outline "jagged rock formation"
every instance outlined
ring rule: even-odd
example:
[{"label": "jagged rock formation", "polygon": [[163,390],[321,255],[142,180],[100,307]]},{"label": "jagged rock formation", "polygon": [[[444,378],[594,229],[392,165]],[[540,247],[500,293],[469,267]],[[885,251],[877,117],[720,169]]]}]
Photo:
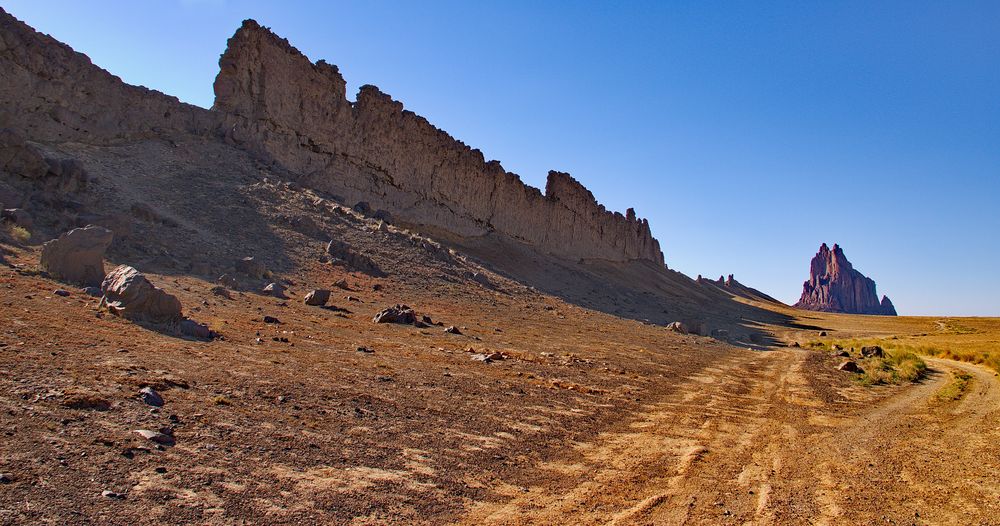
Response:
[{"label": "jagged rock formation", "polygon": [[831,250],[824,242],[811,262],[809,280],[804,282],[802,295],[795,307],[814,311],[885,315],[896,315],[895,309],[888,297],[884,296],[880,302],[876,293],[876,285],[874,281],[857,271],[846,258],[841,248],[836,243]]},{"label": "jagged rock formation", "polygon": [[363,86],[353,104],[346,99],[346,83],[336,67],[321,61],[314,64],[283,39],[248,19],[230,40],[215,83],[216,103],[212,111],[192,106],[156,91],[126,84],[59,41],[39,33],[0,9],[0,128],[15,128],[30,141],[53,142],[71,141],[102,145],[182,133],[224,138],[299,175],[300,182],[337,195],[350,202],[364,200],[419,229],[468,236],[498,233],[530,244],[543,251],[568,258],[596,258],[614,261],[647,260],[663,265],[663,256],[646,220],[639,220],[630,208],[625,215],[605,210],[588,190],[566,173],[550,172],[544,195],[501,167],[498,161],[485,161],[481,152],[462,144],[372,86]]},{"label": "jagged rock formation", "polygon": [[472,237],[497,232],[526,242],[548,252],[571,258],[597,258],[616,261],[643,259],[663,264],[663,256],[646,220],[639,220],[631,209],[624,215],[607,211],[588,190],[567,174],[550,171],[544,195],[501,167],[498,161],[486,162],[481,152],[454,139],[373,86],[362,86],[355,103],[347,101],[345,81],[336,66],[320,61],[314,64],[286,41],[248,19],[229,41],[215,84],[215,110],[226,114],[227,137],[245,148],[270,157],[304,176],[303,183],[338,195],[350,201],[364,200],[379,208],[389,209],[402,222]]}]

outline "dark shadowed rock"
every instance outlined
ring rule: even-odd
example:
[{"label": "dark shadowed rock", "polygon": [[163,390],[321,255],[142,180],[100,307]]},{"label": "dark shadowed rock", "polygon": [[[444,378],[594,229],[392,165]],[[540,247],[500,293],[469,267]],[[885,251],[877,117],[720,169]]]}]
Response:
[{"label": "dark shadowed rock", "polygon": [[213,334],[207,325],[195,321],[190,319],[184,319],[179,323],[179,328],[182,335],[203,340],[207,340],[212,339]]},{"label": "dark shadowed rock", "polygon": [[91,286],[100,285],[105,276],[103,261],[105,252],[114,238],[111,231],[99,226],[88,226],[71,230],[58,238],[45,243],[42,248],[40,267],[54,277],[66,281]]},{"label": "dark shadowed rock", "polygon": [[884,350],[879,346],[865,346],[861,348],[861,355],[864,357],[872,357],[881,358],[885,356]]},{"label": "dark shadowed rock", "polygon": [[811,262],[809,279],[804,283],[801,298],[795,306],[806,310],[860,314],[897,315],[890,300],[885,296],[880,303],[876,291],[876,283],[857,271],[846,258],[841,248],[835,244],[831,250],[824,242]]},{"label": "dark shadowed rock", "polygon": [[266,277],[268,273],[265,265],[254,257],[251,256],[240,259],[235,262],[235,268],[237,272],[244,274],[254,279],[262,279]]},{"label": "dark shadowed rock", "polygon": [[134,320],[142,320],[158,323],[178,322],[182,317],[180,301],[174,296],[156,287],[142,274],[130,266],[121,265],[110,272],[104,280],[101,287],[104,295],[100,304],[115,315]]},{"label": "dark shadowed rock", "polygon": [[164,400],[160,394],[152,388],[147,386],[140,389],[139,396],[142,401],[148,405],[156,407],[162,407],[164,404]]},{"label": "dark shadowed rock", "polygon": [[668,330],[682,334],[687,334],[688,330],[686,326],[681,322],[676,321],[669,323],[666,327]]},{"label": "dark shadowed rock", "polygon": [[849,360],[843,362],[839,365],[837,367],[838,370],[847,372],[856,373],[862,373],[863,371],[856,362]]}]

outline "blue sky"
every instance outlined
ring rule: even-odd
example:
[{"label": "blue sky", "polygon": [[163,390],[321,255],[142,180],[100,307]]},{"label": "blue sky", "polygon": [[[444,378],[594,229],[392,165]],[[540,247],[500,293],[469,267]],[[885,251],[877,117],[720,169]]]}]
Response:
[{"label": "blue sky", "polygon": [[854,266],[874,279],[903,315],[1000,315],[1000,116],[1000,2],[617,2],[242,2],[219,0],[138,2],[4,1],[5,10],[65,42],[126,81],[154,88],[200,106],[210,106],[219,53],[244,18],[256,18],[311,57],[339,65],[353,94],[360,85],[371,83],[535,186],[543,187],[548,169],[567,171],[583,182],[608,208],[623,211],[630,206],[649,221],[670,266],[691,276],[728,274],[790,303],[797,299],[811,259],[821,242],[840,243]]}]

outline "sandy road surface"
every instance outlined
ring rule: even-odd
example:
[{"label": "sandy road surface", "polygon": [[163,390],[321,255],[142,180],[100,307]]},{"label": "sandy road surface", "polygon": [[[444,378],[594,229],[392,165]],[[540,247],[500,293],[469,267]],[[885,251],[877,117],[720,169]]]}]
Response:
[{"label": "sandy road surface", "polygon": [[[771,352],[735,353],[717,366],[688,377],[664,401],[647,407],[644,413],[619,431],[603,434],[592,443],[576,444],[570,461],[549,462],[538,467],[544,475],[532,488],[509,487],[507,502],[475,505],[465,522],[473,524],[1000,524],[1000,387],[993,373],[978,367],[945,360],[931,360],[933,372],[924,383],[898,389],[847,388],[838,393],[827,392],[821,382],[803,372],[809,351],[783,349]],[[949,371],[958,368],[975,377],[968,395],[956,402],[940,403],[934,395],[952,379]]]}]

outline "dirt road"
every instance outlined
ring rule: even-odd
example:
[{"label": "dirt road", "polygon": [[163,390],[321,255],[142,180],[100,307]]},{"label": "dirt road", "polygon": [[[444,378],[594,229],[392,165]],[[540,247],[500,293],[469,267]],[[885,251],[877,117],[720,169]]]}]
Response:
[{"label": "dirt road", "polygon": [[[812,357],[807,350],[783,349],[771,352],[737,353],[717,366],[685,378],[671,396],[652,406],[622,430],[603,434],[593,443],[576,444],[567,459],[540,465],[538,484],[525,488],[509,488],[510,501],[476,506],[465,522],[479,524],[1000,524],[1000,387],[993,373],[979,367],[945,360],[931,360],[932,372],[925,382],[904,388],[829,388],[822,378],[805,374],[803,368]],[[966,396],[958,401],[940,402],[935,395],[951,381],[953,369],[967,371],[974,379]]]}]

